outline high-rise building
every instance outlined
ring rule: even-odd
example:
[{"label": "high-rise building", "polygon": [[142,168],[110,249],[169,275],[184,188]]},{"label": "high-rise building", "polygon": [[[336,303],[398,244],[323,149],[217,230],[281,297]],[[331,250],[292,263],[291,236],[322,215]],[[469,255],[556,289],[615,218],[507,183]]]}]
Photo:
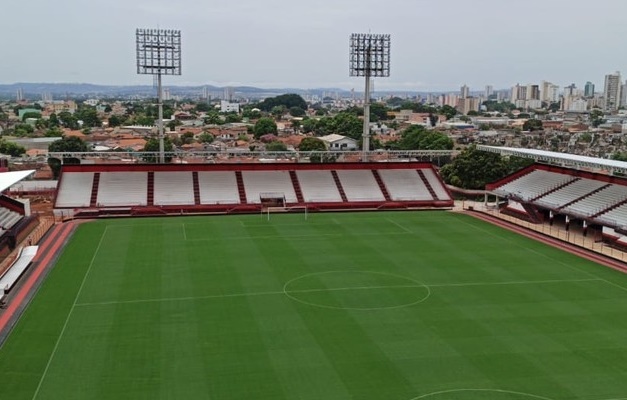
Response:
[{"label": "high-rise building", "polygon": [[517,84],[512,88],[511,99],[511,103],[515,104],[520,100],[526,100],[527,94],[527,86],[523,86],[519,84]]},{"label": "high-rise building", "polygon": [[489,99],[491,95],[492,96],[494,92],[493,87],[492,85],[486,85],[485,90],[485,95],[486,99]]},{"label": "high-rise building", "polygon": [[463,99],[470,97],[469,94],[469,87],[466,85],[462,85],[460,89],[460,98]]},{"label": "high-rise building", "polygon": [[233,101],[234,93],[234,88],[232,87],[225,87],[224,90],[224,100],[231,102]]},{"label": "high-rise building", "polygon": [[621,75],[618,71],[613,74],[609,74],[605,76],[604,89],[604,97],[605,109],[609,111],[616,111],[620,105],[621,93]]},{"label": "high-rise building", "polygon": [[586,82],[584,89],[584,96],[588,98],[594,97],[595,91],[595,86],[592,82],[588,81],[589,82]]},{"label": "high-rise building", "polygon": [[535,85],[529,84],[526,89],[526,95],[525,100],[540,100],[540,90],[539,85]]},{"label": "high-rise building", "polygon": [[16,94],[16,101],[19,102],[23,101],[25,100],[24,95],[23,89],[22,88],[18,88]]},{"label": "high-rise building", "polygon": [[570,85],[565,87],[564,90],[564,96],[574,96],[576,93],[577,89],[575,84],[573,83]]},{"label": "high-rise building", "polygon": [[559,86],[547,81],[542,81],[540,88],[540,97],[541,101],[549,103],[555,103],[559,102],[560,96],[559,97],[560,92],[560,88]]}]

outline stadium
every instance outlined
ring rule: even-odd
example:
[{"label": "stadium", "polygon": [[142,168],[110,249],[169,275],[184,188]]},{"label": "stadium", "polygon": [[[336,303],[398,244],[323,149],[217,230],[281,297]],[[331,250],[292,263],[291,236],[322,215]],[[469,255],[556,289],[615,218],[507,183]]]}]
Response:
[{"label": "stadium", "polygon": [[[483,200],[462,200],[461,193],[444,184],[432,162],[399,160],[385,162],[181,164],[114,163],[63,165],[54,198],[55,222],[39,235],[16,200],[4,195],[0,204],[13,213],[6,230],[19,251],[2,275],[4,308],[0,312],[0,397],[10,399],[378,399],[617,400],[627,398],[625,374],[627,315],[624,251],[627,220],[627,163],[532,150],[482,147],[486,151],[532,158],[537,162],[486,187]],[[29,174],[10,177],[15,183]]]}]

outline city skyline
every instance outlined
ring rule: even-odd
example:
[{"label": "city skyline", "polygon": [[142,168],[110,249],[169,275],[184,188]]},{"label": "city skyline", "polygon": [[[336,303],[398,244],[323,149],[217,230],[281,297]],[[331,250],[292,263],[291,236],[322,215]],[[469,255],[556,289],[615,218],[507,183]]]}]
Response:
[{"label": "city skyline", "polygon": [[214,1],[182,0],[175,4],[163,0],[126,2],[119,0],[86,4],[77,0],[62,0],[52,3],[41,0],[27,2],[10,2],[3,7],[3,14],[9,16],[0,28],[4,37],[3,62],[0,66],[0,83],[35,82],[80,82],[109,85],[151,84],[150,80],[134,74],[135,28],[181,29],[182,33],[183,72],[181,77],[169,79],[165,84],[175,86],[196,85],[317,88],[322,87],[360,90],[363,82],[348,75],[348,38],[352,32],[389,33],[391,37],[391,78],[376,80],[376,89],[423,92],[456,91],[464,84],[473,92],[483,90],[486,85],[505,90],[516,84],[539,83],[544,80],[564,86],[574,83],[581,89],[589,80],[602,89],[605,75],[627,68],[627,56],[618,50],[627,31],[620,18],[627,4],[609,0],[598,0],[596,10],[613,10],[599,18],[592,16],[588,3],[581,0],[530,0],[517,9],[499,0],[482,0],[480,5],[459,0],[442,2],[390,0],[383,5],[372,0],[322,1],[305,5],[285,0],[269,0],[262,3],[242,0],[234,4]]}]

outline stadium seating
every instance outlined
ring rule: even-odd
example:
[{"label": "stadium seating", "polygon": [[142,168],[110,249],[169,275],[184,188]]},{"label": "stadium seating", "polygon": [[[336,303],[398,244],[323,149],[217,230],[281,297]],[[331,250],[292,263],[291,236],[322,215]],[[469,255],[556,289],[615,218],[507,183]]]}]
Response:
[{"label": "stadium seating", "polygon": [[600,213],[614,205],[627,199],[627,186],[619,185],[610,185],[583,198],[564,208],[563,211],[564,212],[578,216],[589,217]]},{"label": "stadium seating", "polygon": [[[184,164],[142,164],[64,165],[61,172],[61,184],[58,190],[55,210],[71,209],[72,216],[91,217],[109,215],[161,215],[173,213],[222,213],[257,212],[270,202],[263,202],[261,198],[284,198],[288,206],[311,206],[312,210],[358,209],[362,208],[453,207],[453,201],[448,191],[428,162],[409,162],[400,163],[358,162],[310,164],[298,163]],[[72,192],[79,186],[80,196]]]},{"label": "stadium seating", "polygon": [[139,172],[129,171],[127,172],[101,172],[100,177],[99,188],[97,198],[97,205],[107,207],[134,206],[147,205],[147,172]]},{"label": "stadium seating", "polygon": [[406,170],[394,169],[392,170],[379,170],[379,174],[392,200],[398,201],[423,200],[434,200],[433,196],[419,175],[416,170]]},{"label": "stadium seating", "polygon": [[627,204],[622,204],[602,214],[597,216],[595,219],[604,225],[619,227],[627,227]]},{"label": "stadium seating", "polygon": [[535,204],[543,207],[555,209],[560,208],[578,198],[584,197],[606,185],[606,182],[597,181],[589,179],[580,179],[572,181],[566,185],[537,199],[534,203]]},{"label": "stadium seating", "polygon": [[238,190],[235,173],[232,171],[214,171],[210,172],[204,171],[200,171],[198,174],[200,197],[200,204],[239,204],[240,200]]},{"label": "stadium seating", "polygon": [[20,213],[14,211],[8,210],[10,209],[4,207],[0,207],[0,229],[3,232],[10,229],[23,217]]},{"label": "stadium seating", "polygon": [[435,174],[434,170],[430,169],[423,169],[421,170],[437,196],[438,200],[446,200],[450,199],[450,195],[444,186],[441,180]]},{"label": "stadium seating", "polygon": [[305,202],[342,202],[342,198],[333,179],[331,172],[327,170],[303,170],[296,172]]},{"label": "stadium seating", "polygon": [[496,194],[508,195],[512,194],[524,200],[531,200],[576,179],[575,177],[569,175],[541,170],[534,170],[529,173],[494,190]]},{"label": "stadium seating", "polygon": [[56,200],[57,207],[89,207],[92,189],[93,180],[94,176],[94,172],[88,172],[80,173],[76,172],[74,173],[68,173],[63,175],[63,178],[60,182],[60,186]]},{"label": "stadium seating", "polygon": [[193,175],[191,171],[162,171],[154,173],[154,205],[192,205],[195,203],[193,185]]},{"label": "stadium seating", "polygon": [[337,174],[348,200],[357,202],[362,201],[385,201],[385,197],[381,191],[371,170],[338,170]]},{"label": "stadium seating", "polygon": [[285,197],[286,203],[297,203],[297,199],[293,185],[288,171],[242,171],[242,176],[245,187],[246,197],[249,203],[260,203],[260,193],[282,193]]}]

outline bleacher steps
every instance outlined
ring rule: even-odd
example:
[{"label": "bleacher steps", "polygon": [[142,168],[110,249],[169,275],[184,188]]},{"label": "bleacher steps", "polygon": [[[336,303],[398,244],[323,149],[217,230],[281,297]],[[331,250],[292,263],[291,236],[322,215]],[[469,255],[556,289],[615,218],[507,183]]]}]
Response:
[{"label": "bleacher steps", "polygon": [[379,187],[386,201],[392,201],[391,197],[380,175],[378,171],[373,169],[372,172]]},{"label": "bleacher steps", "polygon": [[343,202],[348,202],[348,200],[345,192],[343,188],[336,170],[331,170],[331,174],[341,196]]},{"label": "bleacher steps", "polygon": [[418,169],[417,172],[421,179],[432,196],[434,200],[440,200],[437,195],[435,191],[427,178],[424,174],[422,170]]},{"label": "bleacher steps", "polygon": [[193,185],[194,199],[194,203],[195,205],[199,205],[201,204],[200,195],[200,186],[198,176],[198,171],[193,171],[192,173]]},{"label": "bleacher steps", "polygon": [[235,171],[239,195],[241,204],[247,204],[247,198],[242,173],[241,171]]},{"label": "bleacher steps", "polygon": [[90,207],[97,207],[97,200],[99,185],[100,178],[100,174],[99,172],[95,172],[93,176],[92,187],[91,192],[90,203]]},{"label": "bleacher steps", "polygon": [[149,171],[147,177],[147,206],[153,206],[154,204],[154,173],[153,171]]},{"label": "bleacher steps", "polygon": [[296,171],[292,170],[289,171],[289,172],[296,196],[299,203],[304,203],[304,199],[301,188]]}]

